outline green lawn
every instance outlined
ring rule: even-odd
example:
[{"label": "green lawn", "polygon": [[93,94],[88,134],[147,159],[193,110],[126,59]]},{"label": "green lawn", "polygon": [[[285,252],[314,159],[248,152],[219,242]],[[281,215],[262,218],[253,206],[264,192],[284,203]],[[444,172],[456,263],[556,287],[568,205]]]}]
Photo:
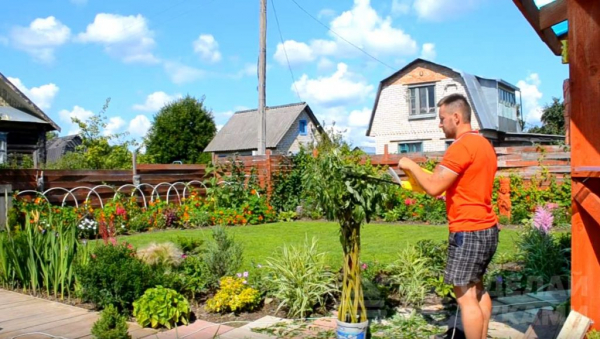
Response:
[{"label": "green lawn", "polygon": [[[236,240],[242,243],[244,247],[244,268],[249,268],[251,262],[260,263],[266,258],[275,254],[283,244],[299,244],[306,238],[318,237],[319,247],[321,251],[327,252],[327,261],[334,267],[340,266],[342,253],[339,238],[338,224],[331,222],[309,221],[303,222],[284,222],[242,227],[238,226],[228,228],[234,234]],[[387,263],[394,260],[399,250],[403,248],[409,243],[413,244],[422,239],[442,240],[447,238],[448,231],[447,226],[384,224],[383,224],[367,224],[362,229],[362,251],[361,255],[363,261],[377,261],[381,263]],[[173,230],[142,233],[130,236],[119,236],[119,242],[126,241],[139,248],[153,242],[163,242],[175,239],[179,236],[184,236],[201,238],[208,242],[211,238],[210,228],[189,230]],[[505,229],[500,234],[499,253],[512,253],[514,248],[513,244],[517,237],[517,231]]]}]

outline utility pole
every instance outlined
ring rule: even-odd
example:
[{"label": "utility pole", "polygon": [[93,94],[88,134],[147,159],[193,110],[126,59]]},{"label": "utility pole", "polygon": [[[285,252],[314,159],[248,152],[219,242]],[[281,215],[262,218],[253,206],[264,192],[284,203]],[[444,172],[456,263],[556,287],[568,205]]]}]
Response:
[{"label": "utility pole", "polygon": [[258,102],[258,142],[257,155],[266,155],[266,111],[265,107],[266,103],[266,26],[267,22],[266,13],[266,0],[260,0],[260,22],[259,24],[260,28],[259,41],[260,45],[259,50],[258,75],[258,91],[259,95]]}]

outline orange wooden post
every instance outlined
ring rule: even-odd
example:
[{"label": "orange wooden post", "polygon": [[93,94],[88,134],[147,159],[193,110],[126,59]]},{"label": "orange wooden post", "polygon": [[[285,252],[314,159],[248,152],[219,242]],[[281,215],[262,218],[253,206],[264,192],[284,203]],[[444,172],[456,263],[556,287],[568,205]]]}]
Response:
[{"label": "orange wooden post", "polygon": [[600,171],[600,92],[600,20],[600,0],[567,0],[569,29],[568,38],[568,46],[570,81],[570,125],[571,159],[573,187],[572,244],[572,274],[571,305],[572,309],[593,320],[593,328],[600,329],[600,245],[600,206],[597,202],[600,194],[600,179],[597,175]]},{"label": "orange wooden post", "polygon": [[389,154],[388,148],[388,144],[385,144],[384,147],[383,160],[382,162],[387,165],[388,158]]},{"label": "orange wooden post", "polygon": [[266,159],[265,157],[266,165],[266,174],[265,187],[267,194],[267,199],[270,200],[272,188],[272,178],[271,157],[271,150],[269,149],[267,150],[266,151]]},{"label": "orange wooden post", "polygon": [[570,146],[570,105],[571,101],[570,94],[570,87],[569,78],[563,82],[563,83],[564,113],[563,112],[564,117],[565,127],[565,144]]}]

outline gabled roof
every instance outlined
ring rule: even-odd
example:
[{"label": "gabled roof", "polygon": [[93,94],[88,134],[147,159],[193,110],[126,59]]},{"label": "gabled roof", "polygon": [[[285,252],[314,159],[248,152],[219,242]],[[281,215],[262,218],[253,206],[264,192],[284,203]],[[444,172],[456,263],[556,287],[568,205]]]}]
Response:
[{"label": "gabled roof", "polygon": [[402,73],[408,70],[415,65],[419,63],[425,63],[445,69],[458,75],[462,78],[465,84],[465,88],[470,101],[481,128],[484,129],[497,129],[496,114],[490,111],[485,99],[479,80],[481,79],[492,80],[509,88],[519,91],[519,88],[501,79],[488,79],[474,75],[423,59],[417,58],[396,72],[384,79],[380,82],[372,111],[366,135],[370,137],[370,132],[381,93],[388,81],[395,78]]},{"label": "gabled roof", "polygon": [[[222,128],[204,150],[206,152],[225,152],[253,150],[257,149],[258,139],[258,116],[257,109],[236,112]],[[266,108],[266,148],[275,149],[297,118],[303,111],[307,113],[315,126],[321,132],[322,128],[309,106],[304,102],[299,103],[269,107]]]},{"label": "gabled roof", "polygon": [[0,82],[2,82],[8,86],[10,90],[11,90],[17,95],[16,99],[19,100],[23,107],[24,107],[32,114],[39,119],[43,120],[43,123],[46,123],[52,126],[54,130],[60,131],[60,127],[51,119],[36,105],[24,94],[13,84],[0,72]]},{"label": "gabled roof", "polygon": [[46,145],[47,153],[47,162],[54,162],[58,160],[65,154],[67,150],[72,151],[76,149],[76,147],[82,144],[82,137],[76,134],[62,137],[57,137],[53,139],[48,141]]}]

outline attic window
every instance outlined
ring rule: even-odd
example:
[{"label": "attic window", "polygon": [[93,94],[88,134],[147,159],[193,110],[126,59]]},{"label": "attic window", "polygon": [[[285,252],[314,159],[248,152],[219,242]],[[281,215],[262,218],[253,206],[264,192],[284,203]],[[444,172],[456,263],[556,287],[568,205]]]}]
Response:
[{"label": "attic window", "polygon": [[307,120],[300,120],[299,123],[299,134],[302,135],[307,135]]},{"label": "attic window", "polygon": [[3,132],[0,132],[0,164],[6,164],[7,160],[7,133]]},{"label": "attic window", "polygon": [[435,95],[435,85],[428,85],[426,86],[410,87],[409,90],[410,99],[409,97],[410,114],[411,116],[426,115],[436,114]]},{"label": "attic window", "polygon": [[512,107],[516,106],[516,100],[515,93],[513,92],[508,91],[502,88],[498,88],[499,94],[499,102],[507,106]]}]

